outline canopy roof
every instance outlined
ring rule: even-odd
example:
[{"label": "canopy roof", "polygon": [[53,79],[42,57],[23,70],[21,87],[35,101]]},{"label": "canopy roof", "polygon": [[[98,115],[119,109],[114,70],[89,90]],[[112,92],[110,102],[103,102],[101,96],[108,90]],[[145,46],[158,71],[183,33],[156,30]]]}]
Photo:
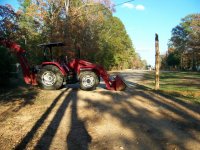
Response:
[{"label": "canopy roof", "polygon": [[44,47],[53,47],[60,46],[64,46],[64,43],[60,42],[56,42],[52,43],[46,43],[40,44],[37,46]]}]

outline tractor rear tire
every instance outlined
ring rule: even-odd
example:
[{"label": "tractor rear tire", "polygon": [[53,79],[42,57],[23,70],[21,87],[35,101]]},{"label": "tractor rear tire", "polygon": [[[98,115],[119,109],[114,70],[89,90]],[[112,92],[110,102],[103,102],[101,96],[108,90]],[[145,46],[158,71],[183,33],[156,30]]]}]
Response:
[{"label": "tractor rear tire", "polygon": [[51,65],[46,65],[48,66],[44,66],[39,72],[37,78],[38,83],[41,88],[48,90],[56,90],[61,88],[63,84],[64,77],[62,73],[61,72],[58,67]]},{"label": "tractor rear tire", "polygon": [[91,90],[95,90],[99,83],[99,79],[98,77],[94,72],[90,71],[84,71],[83,73],[82,71],[79,77],[80,84],[80,88],[83,90],[89,91]]}]

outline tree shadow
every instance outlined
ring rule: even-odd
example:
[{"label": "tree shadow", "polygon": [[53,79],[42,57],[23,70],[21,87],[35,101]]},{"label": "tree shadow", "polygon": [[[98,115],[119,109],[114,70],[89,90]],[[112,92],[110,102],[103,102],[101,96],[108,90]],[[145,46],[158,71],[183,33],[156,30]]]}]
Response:
[{"label": "tree shadow", "polygon": [[[120,92],[100,91],[101,95],[108,95],[112,100],[108,102],[100,100],[94,101],[91,99],[83,99],[87,104],[86,109],[93,109],[99,112],[103,115],[105,114],[109,114],[118,120],[123,127],[127,129],[131,130],[133,135],[136,135],[136,139],[132,139],[121,136],[117,139],[121,139],[126,147],[126,149],[180,149],[185,150],[188,148],[186,144],[188,140],[193,141],[200,144],[200,139],[192,133],[196,132],[198,134],[200,131],[200,119],[193,116],[191,112],[199,114],[199,105],[191,104],[183,102],[184,101],[170,99],[162,96],[154,91],[146,91],[139,86],[135,89],[128,88],[125,92]],[[147,104],[155,109],[156,113],[162,114],[162,117],[153,117],[154,112],[144,106]],[[141,105],[140,107],[135,104],[140,103]],[[100,146],[101,140],[105,140],[100,138],[99,142]],[[107,149],[113,149],[108,146]],[[118,106],[116,110],[114,106]],[[109,138],[105,139],[109,142]],[[173,116],[178,116],[178,120],[176,117]]]},{"label": "tree shadow", "polygon": [[[115,119],[117,119],[122,127],[129,130],[137,138],[133,139],[121,135],[112,139],[114,139],[122,141],[127,149],[164,149],[179,149],[186,150],[188,139],[200,144],[200,139],[193,132],[200,133],[200,119],[193,114],[200,115],[200,106],[182,101],[181,100],[172,98],[168,95],[162,94],[136,83],[132,83],[135,88],[127,88],[125,91],[121,92],[103,90],[99,91],[92,91],[95,94],[107,95],[111,100],[109,101],[105,100],[94,100],[91,98],[86,98],[82,100],[87,103],[85,107],[88,111],[92,109],[97,111],[101,114],[100,118],[105,114],[109,114]],[[67,95],[58,108],[53,118],[36,144],[34,149],[50,149],[54,138],[63,119],[66,119],[65,114],[68,107],[71,103],[71,112],[70,121],[71,121],[69,133],[66,135],[66,139],[62,139],[67,143],[66,149],[73,150],[85,150],[89,149],[89,144],[92,143],[92,137],[88,132],[85,123],[85,121],[81,120],[78,114],[78,87],[73,85],[71,88],[71,92],[67,89],[61,92],[59,96],[54,100],[50,106],[44,113],[15,149],[26,149],[28,145],[52,112],[60,99],[67,93]],[[104,149],[112,149],[109,144],[113,142],[108,135],[107,137],[99,138],[97,144],[101,146],[102,141],[108,142]],[[162,117],[155,117],[154,112],[146,107],[147,105],[154,108],[155,112],[162,115]],[[96,116],[89,118],[91,123],[97,120]],[[103,149],[105,147],[98,147],[99,149]],[[117,105],[117,109],[113,107]]]},{"label": "tree shadow", "polygon": [[[169,99],[170,101],[180,104],[180,105],[185,107],[196,113],[200,114],[200,110],[199,107],[200,107],[199,103],[196,103],[186,102],[178,98],[176,98],[177,97],[181,97],[179,98],[183,97],[183,98],[185,97],[177,94],[176,97],[173,96],[175,95],[170,95],[166,93],[162,92],[164,91],[158,90],[157,91],[155,90],[140,84],[127,81],[125,82],[127,83],[132,86],[129,86],[129,90],[130,92],[130,88],[133,87],[134,87],[134,90],[143,90],[151,92],[155,94],[157,94],[164,97]],[[148,97],[151,98],[151,97],[152,96]],[[174,94],[176,94],[175,92]]]},{"label": "tree shadow", "polygon": [[9,107],[4,111],[0,113],[0,121],[2,122],[6,120],[10,117],[14,116],[16,112],[20,111],[22,108],[28,105],[33,105],[35,101],[35,99],[38,93],[39,92],[37,88],[31,87],[23,88],[25,87],[21,87],[19,88],[10,90],[4,93],[0,94],[0,104],[4,106],[5,106]]},{"label": "tree shadow", "polygon": [[[0,84],[0,104],[6,104],[16,102],[20,103],[20,108],[27,105],[28,104],[34,104],[35,97],[36,97],[39,92],[39,89],[36,87],[29,85],[26,84],[23,79],[22,73],[19,74],[21,74],[19,78],[10,78],[10,80],[7,85],[2,87]],[[16,112],[19,108],[15,110]]]},{"label": "tree shadow", "polygon": [[36,97],[38,93],[38,89],[36,87],[32,87],[28,86],[30,87],[19,87],[15,89],[14,87],[14,89],[10,89],[0,94],[0,104],[4,104],[12,102],[18,101],[24,105],[28,104],[32,104],[35,102],[33,101],[35,97]]}]

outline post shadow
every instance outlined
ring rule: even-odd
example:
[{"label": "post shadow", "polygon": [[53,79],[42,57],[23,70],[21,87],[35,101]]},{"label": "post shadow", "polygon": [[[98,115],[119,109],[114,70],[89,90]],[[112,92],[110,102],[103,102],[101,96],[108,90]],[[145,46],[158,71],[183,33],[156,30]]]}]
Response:
[{"label": "post shadow", "polygon": [[77,99],[77,95],[78,94],[74,95],[72,99],[71,114],[71,125],[69,133],[66,139],[67,143],[67,146],[68,150],[88,150],[89,143],[91,143],[92,139],[92,138],[89,134],[85,126],[84,121],[80,120],[78,116],[77,109],[77,103],[78,97]]},{"label": "post shadow", "polygon": [[56,97],[56,98],[52,103],[48,109],[46,111],[41,117],[35,124],[32,128],[26,135],[22,140],[15,148],[15,150],[19,150],[26,149],[26,147],[28,144],[33,138],[35,134],[45,121],[48,117],[54,107],[55,107],[57,103],[63,95],[68,89],[67,89],[63,91]]},{"label": "post shadow", "polygon": [[[83,121],[78,118],[77,107],[77,99],[78,101],[77,92],[77,88],[73,89],[72,90],[63,101],[52,120],[46,129],[34,148],[35,149],[41,149],[43,150],[50,149],[51,144],[53,139],[55,135],[66,110],[70,102],[72,103],[71,110],[71,122],[69,134],[67,135],[67,139],[66,139],[68,147],[69,150],[76,150],[74,149],[82,150],[86,150],[88,149],[88,145],[91,141],[92,139],[87,130]],[[28,144],[34,137],[34,136],[38,130],[42,125],[48,117],[57,103],[63,95],[67,90],[64,90],[52,103],[50,106],[37,122],[35,124],[32,128],[22,140],[15,148],[15,150],[17,150],[26,149]]]},{"label": "post shadow", "polygon": [[92,138],[91,137],[87,131],[83,121],[78,118],[77,107],[77,99],[78,101],[77,93],[77,89],[72,89],[72,90],[69,94],[65,99],[57,111],[54,117],[42,136],[39,140],[34,149],[39,149],[48,150],[50,147],[53,139],[55,135],[60,123],[63,118],[65,112],[70,102],[72,103],[71,106],[71,124],[69,133],[67,136],[67,144],[68,150],[88,150],[88,145],[91,141]]},{"label": "post shadow", "polygon": [[72,96],[72,92],[71,91],[63,101],[59,108],[58,109],[50,124],[48,126],[45,131],[41,137],[38,141],[35,147],[34,148],[34,149],[39,150],[39,149],[46,150],[50,149],[51,144],[54,137],[59,126],[61,121],[63,118],[65,112],[70,102]]}]

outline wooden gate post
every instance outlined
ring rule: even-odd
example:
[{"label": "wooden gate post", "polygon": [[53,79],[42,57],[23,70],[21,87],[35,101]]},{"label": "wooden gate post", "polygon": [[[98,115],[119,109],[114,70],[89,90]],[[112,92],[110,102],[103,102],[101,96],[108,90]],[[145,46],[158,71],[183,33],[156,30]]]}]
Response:
[{"label": "wooden gate post", "polygon": [[160,60],[159,58],[160,54],[159,49],[159,42],[158,35],[156,32],[155,37],[155,54],[156,52],[155,57],[155,90],[158,90],[159,88],[159,71],[160,65],[159,67]]}]

